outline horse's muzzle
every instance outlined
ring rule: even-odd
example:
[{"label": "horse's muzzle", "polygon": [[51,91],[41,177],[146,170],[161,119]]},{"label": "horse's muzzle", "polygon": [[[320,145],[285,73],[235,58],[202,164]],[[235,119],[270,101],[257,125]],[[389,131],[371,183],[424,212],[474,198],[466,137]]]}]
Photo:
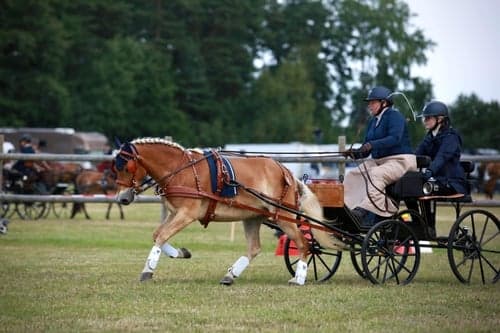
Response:
[{"label": "horse's muzzle", "polygon": [[134,191],[131,189],[126,189],[121,191],[117,194],[116,199],[120,204],[124,205],[128,205],[134,201]]}]

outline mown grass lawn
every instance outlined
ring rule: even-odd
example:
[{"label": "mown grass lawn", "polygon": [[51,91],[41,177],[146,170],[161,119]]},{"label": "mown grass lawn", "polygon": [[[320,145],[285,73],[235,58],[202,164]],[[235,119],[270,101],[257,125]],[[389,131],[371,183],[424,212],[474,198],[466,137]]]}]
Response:
[{"label": "mown grass lawn", "polygon": [[[151,235],[159,220],[159,206],[152,204],[137,204],[125,208],[126,221],[103,219],[106,205],[87,205],[94,220],[63,220],[50,217],[42,221],[11,220],[8,233],[0,237],[0,332],[235,332],[497,332],[500,325],[500,285],[463,285],[452,275],[445,250],[439,250],[423,255],[419,271],[414,281],[408,286],[375,286],[356,275],[346,252],[339,270],[331,279],[321,284],[309,281],[304,287],[287,286],[289,275],[281,257],[273,255],[277,242],[272,230],[264,227],[262,231],[264,251],[230,288],[218,284],[228,267],[246,250],[240,223],[236,224],[235,240],[231,241],[230,224],[210,224],[206,230],[198,224],[194,224],[176,236],[171,243],[189,248],[194,255],[190,260],[170,259],[163,255],[152,282],[139,283],[138,278],[152,244]],[[445,235],[454,218],[451,209],[440,209],[440,233]],[[500,216],[500,209],[487,209]]]}]

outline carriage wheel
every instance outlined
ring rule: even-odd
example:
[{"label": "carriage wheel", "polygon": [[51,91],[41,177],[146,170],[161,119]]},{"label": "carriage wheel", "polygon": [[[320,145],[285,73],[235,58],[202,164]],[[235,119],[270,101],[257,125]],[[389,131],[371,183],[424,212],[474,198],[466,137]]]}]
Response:
[{"label": "carriage wheel", "polygon": [[43,215],[46,209],[46,203],[44,202],[21,202],[16,204],[16,211],[19,216],[21,219],[30,220],[35,220],[39,219],[44,216]]},{"label": "carriage wheel", "polygon": [[[308,269],[308,277],[312,275],[315,281],[319,282],[326,281],[335,274],[340,264],[342,255],[342,251],[331,250],[323,248],[313,237],[310,231],[302,231],[305,233],[309,243],[311,253],[309,255],[307,259]],[[299,259],[298,250],[294,242],[292,242],[287,236],[284,245],[284,258],[286,266],[291,275],[295,277],[295,268]]]},{"label": "carriage wheel", "polygon": [[385,220],[378,223],[369,230],[364,239],[361,252],[361,260],[363,267],[363,272],[370,281],[375,284],[391,283],[400,284],[407,284],[413,279],[417,272],[420,261],[420,249],[418,244],[418,240],[413,231],[404,223],[398,220]]},{"label": "carriage wheel", "polygon": [[366,279],[367,278],[365,273],[364,272],[362,263],[361,258],[361,250],[360,245],[356,245],[351,249],[350,253],[351,261],[355,270],[360,277],[364,279]]},{"label": "carriage wheel", "polygon": [[70,208],[70,203],[66,202],[55,202],[53,203],[52,204],[52,210],[56,218],[63,218],[65,219],[70,217],[71,207]]},{"label": "carriage wheel", "polygon": [[499,280],[500,272],[500,225],[499,221],[492,213],[482,210],[471,210],[461,215],[453,225],[448,238],[448,257],[451,268],[456,277],[463,283],[480,283],[484,284],[491,283],[495,283]]},{"label": "carriage wheel", "polygon": [[14,205],[7,202],[2,201],[1,203],[0,201],[1,206],[0,207],[0,217],[3,218],[10,218],[13,214],[15,210]]}]

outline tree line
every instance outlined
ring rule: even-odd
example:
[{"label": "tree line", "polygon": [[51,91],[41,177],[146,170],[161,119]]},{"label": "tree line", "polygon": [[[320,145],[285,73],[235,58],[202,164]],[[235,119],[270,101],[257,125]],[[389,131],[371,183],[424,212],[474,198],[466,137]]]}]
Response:
[{"label": "tree line", "polygon": [[[186,146],[218,146],[226,143],[311,141],[336,142],[337,135],[347,135],[349,142],[360,141],[367,114],[363,100],[371,86],[382,85],[404,92],[416,109],[432,98],[432,82],[411,75],[411,65],[426,64],[426,51],[435,46],[411,20],[412,14],[407,4],[400,0],[329,0],[317,1],[295,0],[71,0],[0,0],[0,99],[1,125],[13,127],[72,127],[82,131],[99,131],[111,138],[129,139],[144,136],[171,136]],[[498,102],[485,103],[473,95],[459,97],[451,107],[454,125],[460,129],[471,147],[499,147],[499,125],[490,122],[499,110]],[[415,142],[424,135],[421,124],[412,122],[410,128]],[[396,105],[410,118],[411,113],[405,101],[396,96]],[[474,131],[481,128],[481,136]]]}]

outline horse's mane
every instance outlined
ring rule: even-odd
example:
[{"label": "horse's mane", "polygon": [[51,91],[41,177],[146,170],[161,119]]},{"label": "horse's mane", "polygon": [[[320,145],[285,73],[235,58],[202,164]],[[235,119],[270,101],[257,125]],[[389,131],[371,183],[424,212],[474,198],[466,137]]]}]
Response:
[{"label": "horse's mane", "polygon": [[[176,148],[177,148],[183,151],[185,150],[185,148],[179,144],[170,140],[162,138],[154,137],[145,137],[141,138],[137,138],[130,142],[133,144],[162,144]],[[197,153],[202,153],[202,150],[198,148],[191,148],[190,151],[199,152]]]}]

